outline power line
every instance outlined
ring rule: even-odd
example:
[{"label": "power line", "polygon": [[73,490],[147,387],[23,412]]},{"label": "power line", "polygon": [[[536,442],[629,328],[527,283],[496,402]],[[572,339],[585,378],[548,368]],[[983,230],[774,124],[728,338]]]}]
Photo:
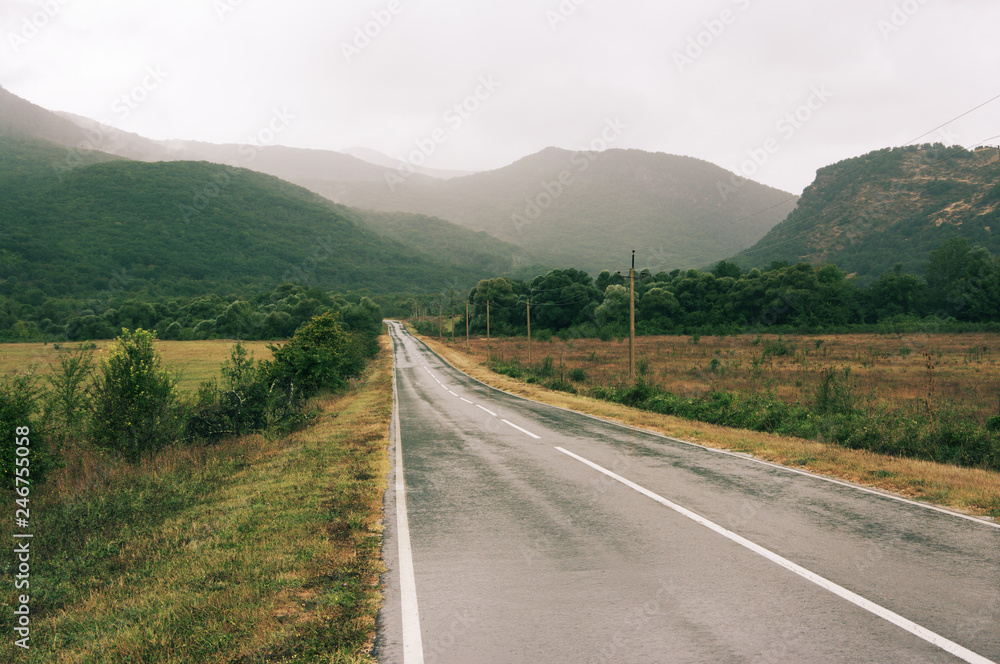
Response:
[{"label": "power line", "polygon": [[[1000,93],[964,112],[931,129],[908,141],[901,147],[905,147],[978,110],[1000,98]],[[738,218],[729,223],[735,225],[787,204],[801,197],[791,196],[777,203]],[[893,148],[889,148],[886,152],[873,160],[860,165],[853,169],[839,175],[841,178],[846,177],[859,170],[889,156]],[[702,239],[707,236],[709,232],[698,234],[685,234],[672,231],[673,235],[681,235],[689,239]],[[998,137],[994,136],[971,145],[977,145]],[[733,245],[733,250],[740,251],[737,245]]]}]

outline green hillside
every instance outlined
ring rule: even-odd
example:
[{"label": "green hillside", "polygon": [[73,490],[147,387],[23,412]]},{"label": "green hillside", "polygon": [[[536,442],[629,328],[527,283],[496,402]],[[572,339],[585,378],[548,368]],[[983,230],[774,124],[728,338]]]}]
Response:
[{"label": "green hillside", "polygon": [[501,169],[443,181],[413,176],[389,183],[300,180],[302,185],[345,205],[387,211],[402,211],[438,217],[522,247],[546,263],[573,266],[593,272],[626,267],[633,248],[639,250],[640,263],[662,269],[708,265],[754,243],[790,212],[796,202],[793,195],[749,181],[737,188],[731,187],[732,173],[699,159],[635,150],[614,149],[599,153],[577,153],[551,147]]},{"label": "green hillside", "polygon": [[442,257],[454,263],[496,275],[535,269],[532,276],[548,271],[530,253],[515,245],[500,240],[482,231],[474,231],[440,219],[417,214],[358,210],[357,215],[359,220],[380,235],[394,239],[419,249],[430,255]]},{"label": "green hillside", "polygon": [[881,150],[822,168],[813,184],[806,189],[792,213],[751,248],[739,253],[733,260],[747,267],[762,267],[774,261],[832,263],[866,282],[902,263],[905,272],[921,273],[928,253],[948,238],[959,237],[1000,254],[1000,149],[992,148],[970,151],[938,144]]},{"label": "green hillside", "polygon": [[474,283],[482,274],[381,236],[359,224],[353,212],[297,186],[256,172],[199,162],[141,163],[88,154],[83,165],[60,174],[50,167],[54,156],[65,156],[65,149],[38,141],[0,138],[0,271],[0,294],[31,303],[50,297],[82,297],[119,288],[150,295],[188,295],[269,289],[283,282],[297,281],[326,290],[364,290],[376,293],[433,290],[445,282]]}]

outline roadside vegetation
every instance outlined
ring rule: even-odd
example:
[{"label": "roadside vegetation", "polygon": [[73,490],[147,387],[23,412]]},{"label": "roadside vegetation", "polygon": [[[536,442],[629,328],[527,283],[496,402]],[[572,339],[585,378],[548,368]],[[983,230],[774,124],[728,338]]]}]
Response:
[{"label": "roadside vegetation", "polygon": [[[23,662],[228,662],[301,661],[369,662],[379,596],[382,497],[388,468],[387,439],[391,405],[391,357],[379,347],[380,320],[348,334],[331,313],[312,318],[283,345],[273,345],[268,359],[258,359],[238,343],[215,377],[191,392],[181,393],[146,330],[125,330],[100,360],[89,347],[65,352],[45,376],[22,374],[0,380],[0,425],[9,433],[16,426],[30,426],[32,434],[30,528],[33,534],[31,587],[32,649],[20,654]],[[11,492],[13,460],[3,455],[5,493]],[[5,519],[0,535],[12,542],[13,523]],[[0,629],[13,633],[10,612],[0,619]],[[13,576],[12,560],[6,560],[4,575]]]},{"label": "roadside vegetation", "polygon": [[425,336],[425,340],[462,369],[487,382],[527,396],[649,428],[711,446],[727,448],[983,514],[1000,515],[1000,336],[985,333],[968,335],[885,335],[807,336],[751,335],[716,337],[670,336],[638,338],[636,381],[629,381],[627,341],[567,340],[534,341],[529,362],[525,338],[473,339],[467,354],[463,338],[453,345]]}]

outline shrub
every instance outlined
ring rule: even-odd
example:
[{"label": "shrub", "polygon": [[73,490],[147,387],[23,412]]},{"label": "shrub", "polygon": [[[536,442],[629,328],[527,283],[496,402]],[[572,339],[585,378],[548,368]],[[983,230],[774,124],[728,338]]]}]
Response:
[{"label": "shrub", "polygon": [[24,436],[16,434],[18,428],[27,427],[29,431],[29,478],[33,485],[43,482],[45,476],[58,462],[58,452],[50,446],[46,429],[39,417],[41,406],[42,394],[34,377],[29,375],[19,375],[8,381],[0,382],[0,455],[0,462],[3,466],[2,485],[4,489],[13,489],[15,485],[14,475],[16,447],[13,440]]},{"label": "shrub", "polygon": [[79,345],[75,351],[60,359],[58,368],[48,378],[51,389],[47,396],[46,410],[65,437],[74,437],[80,434],[85,427],[87,413],[90,407],[90,402],[86,387],[86,383],[93,373],[93,346]]},{"label": "shrub", "polygon": [[231,349],[230,359],[225,362],[221,369],[222,381],[210,380],[200,385],[195,408],[187,422],[186,428],[188,437],[215,439],[229,435],[237,436],[254,431],[262,431],[271,428],[286,429],[300,421],[304,403],[300,393],[294,390],[276,389],[276,380],[272,378],[265,363],[255,360],[239,342]]},{"label": "shrub", "polygon": [[152,454],[179,438],[182,424],[177,401],[175,381],[160,364],[160,359],[153,346],[153,334],[140,328],[134,331],[123,330],[109,358],[101,363],[101,373],[94,378],[92,389],[92,414],[89,431],[91,439],[96,446],[119,454],[131,461],[136,461],[146,454]]},{"label": "shrub", "polygon": [[349,336],[338,324],[336,314],[325,313],[312,319],[299,328],[290,340],[281,346],[269,346],[274,358],[268,366],[269,374],[285,390],[296,389],[309,396],[321,389],[336,389],[343,386],[347,378],[358,376],[364,367],[364,355],[360,346],[352,348]]}]

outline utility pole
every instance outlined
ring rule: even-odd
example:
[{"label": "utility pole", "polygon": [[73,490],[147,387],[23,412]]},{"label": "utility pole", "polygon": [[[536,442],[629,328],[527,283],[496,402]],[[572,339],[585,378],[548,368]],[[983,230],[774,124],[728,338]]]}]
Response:
[{"label": "utility pole", "polygon": [[451,341],[454,345],[455,339],[455,331],[454,308],[454,290],[450,290],[450,317],[452,337]]},{"label": "utility pole", "polygon": [[438,315],[439,323],[439,341],[443,341],[443,300],[441,296],[439,296],[439,317]]},{"label": "utility pole", "polygon": [[530,313],[530,295],[527,300],[527,330],[528,352],[528,360],[529,364],[532,360],[531,345],[531,336]]},{"label": "utility pole", "polygon": [[488,299],[486,304],[487,308],[487,349],[489,349],[490,343],[490,303]]},{"label": "utility pole", "polygon": [[469,304],[467,300],[466,305],[466,314],[465,318],[466,328],[466,349],[468,353],[470,349],[469,328]]},{"label": "utility pole", "polygon": [[635,346],[635,256],[635,249],[632,252],[632,261],[630,271],[630,331],[629,354],[630,382],[635,383],[635,360],[634,356]]}]

